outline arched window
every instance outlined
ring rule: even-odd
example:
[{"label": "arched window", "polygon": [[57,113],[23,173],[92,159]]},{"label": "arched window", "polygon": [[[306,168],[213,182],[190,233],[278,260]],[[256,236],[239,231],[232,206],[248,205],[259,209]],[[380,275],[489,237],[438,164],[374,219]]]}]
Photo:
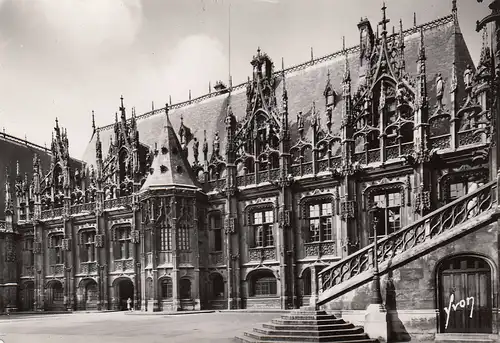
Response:
[{"label": "arched window", "polygon": [[224,282],[223,277],[219,274],[217,273],[212,275],[212,285],[213,297],[216,298],[223,298],[224,296]]},{"label": "arched window", "polygon": [[173,296],[173,290],[172,279],[168,277],[164,277],[166,278],[161,279],[160,283],[161,297],[163,299],[171,299]]},{"label": "arched window", "polygon": [[262,271],[257,273],[252,277],[251,282],[251,296],[273,296],[277,294],[277,283],[276,279],[274,275],[271,271]]}]

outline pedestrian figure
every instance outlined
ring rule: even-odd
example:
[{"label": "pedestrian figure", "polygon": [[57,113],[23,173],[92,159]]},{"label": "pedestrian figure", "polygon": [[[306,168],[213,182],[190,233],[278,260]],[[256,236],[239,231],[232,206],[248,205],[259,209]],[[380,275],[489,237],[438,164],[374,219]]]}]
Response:
[{"label": "pedestrian figure", "polygon": [[132,301],[130,297],[127,299],[127,310],[130,311],[132,310],[131,305]]}]

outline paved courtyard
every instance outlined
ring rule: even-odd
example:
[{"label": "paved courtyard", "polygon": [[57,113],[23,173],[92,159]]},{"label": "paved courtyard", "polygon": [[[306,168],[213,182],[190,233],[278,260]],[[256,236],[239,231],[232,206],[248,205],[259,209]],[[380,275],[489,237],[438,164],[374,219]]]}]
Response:
[{"label": "paved courtyard", "polygon": [[126,314],[122,312],[112,312],[110,313],[80,313],[57,315],[50,315],[20,318],[12,316],[8,318],[3,315],[0,319],[0,339],[7,343],[102,343],[126,343],[130,342],[151,343],[170,343],[199,342],[203,343],[218,342],[233,342],[232,337],[281,315],[276,313],[262,313],[222,312],[199,314],[169,315],[152,315]]}]

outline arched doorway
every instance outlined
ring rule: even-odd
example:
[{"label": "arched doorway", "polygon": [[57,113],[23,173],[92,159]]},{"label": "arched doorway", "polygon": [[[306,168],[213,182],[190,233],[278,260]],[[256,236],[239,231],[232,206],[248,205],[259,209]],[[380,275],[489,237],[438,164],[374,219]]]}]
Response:
[{"label": "arched doorway", "polygon": [[185,300],[191,299],[191,282],[189,279],[185,278],[184,278],[180,280],[180,299]]},{"label": "arched doorway", "polygon": [[21,292],[21,302],[23,311],[30,311],[34,310],[34,282],[32,281],[28,281],[23,284]]},{"label": "arched doorway", "polygon": [[121,278],[116,281],[115,290],[117,296],[118,304],[118,310],[127,310],[127,301],[129,297],[132,301],[131,307],[134,308],[134,286],[132,281],[128,278]]},{"label": "arched doorway", "polygon": [[487,261],[480,257],[468,255],[460,255],[447,258],[439,264],[437,271],[438,290],[437,301],[440,312],[440,333],[492,333],[492,320],[491,269]]},{"label": "arched doorway", "polygon": [[55,280],[51,281],[47,284],[46,295],[47,293],[46,302],[46,306],[48,310],[65,310],[64,301],[64,289],[62,283],[59,281]]},{"label": "arched doorway", "polygon": [[98,286],[96,281],[92,279],[88,279],[90,280],[87,280],[84,287],[83,306],[85,310],[97,310],[98,308],[97,304],[98,302]]}]

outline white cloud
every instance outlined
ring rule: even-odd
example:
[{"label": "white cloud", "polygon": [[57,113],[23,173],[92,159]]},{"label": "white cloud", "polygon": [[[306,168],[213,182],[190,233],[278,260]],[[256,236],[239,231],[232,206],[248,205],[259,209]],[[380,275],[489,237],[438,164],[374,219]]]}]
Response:
[{"label": "white cloud", "polygon": [[217,40],[205,35],[201,34],[199,35],[192,35],[182,39],[172,51],[169,57],[163,73],[165,83],[163,88],[167,94],[171,94],[174,102],[187,100],[189,89],[191,89],[193,98],[208,92],[208,85],[209,81],[214,85],[217,80],[223,78],[223,82],[228,83],[228,60],[223,50],[223,45]]},{"label": "white cloud", "polygon": [[76,54],[87,54],[95,50],[108,47],[125,46],[132,43],[141,25],[142,9],[140,0],[76,0],[68,1],[38,0],[37,5],[56,34],[57,41],[66,45],[70,48],[77,48]]}]

